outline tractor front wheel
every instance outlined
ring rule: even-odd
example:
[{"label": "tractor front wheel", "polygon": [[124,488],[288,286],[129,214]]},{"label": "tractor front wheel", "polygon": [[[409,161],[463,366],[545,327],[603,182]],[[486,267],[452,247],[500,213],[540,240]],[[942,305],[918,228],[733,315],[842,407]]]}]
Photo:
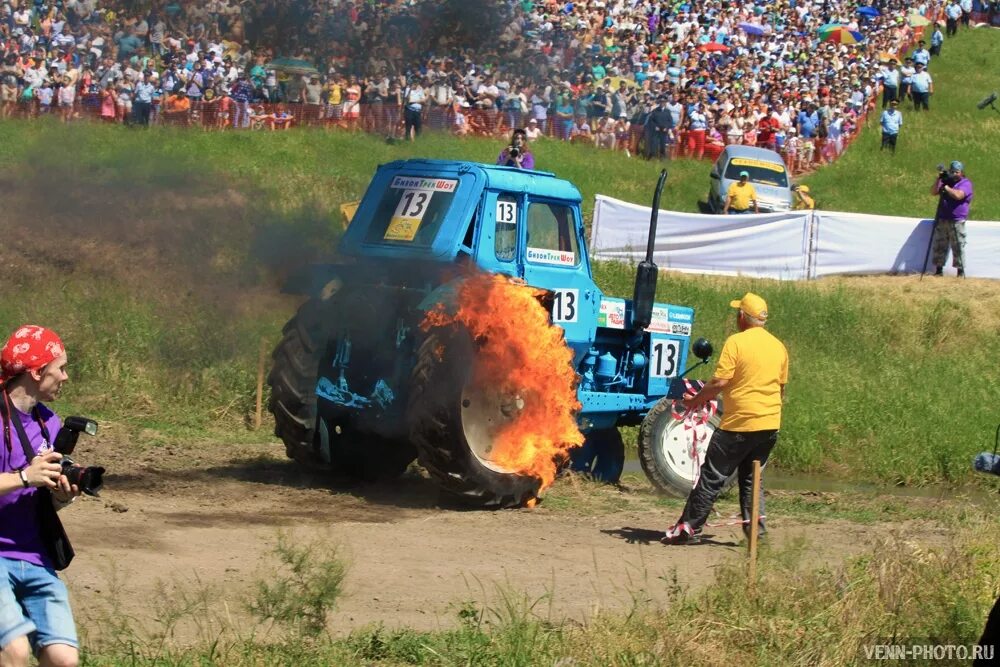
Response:
[{"label": "tractor front wheel", "polygon": [[505,395],[493,387],[475,387],[472,382],[478,353],[475,345],[464,328],[453,327],[431,331],[421,345],[411,379],[408,417],[411,439],[417,450],[419,462],[439,485],[444,493],[462,504],[495,509],[524,506],[538,495],[541,483],[538,478],[505,468],[493,460],[492,452],[498,432],[516,418],[523,406],[523,398],[515,395]]},{"label": "tractor front wheel", "polygon": [[677,497],[686,498],[696,483],[710,440],[720,421],[718,413],[713,414],[707,423],[693,428],[674,416],[674,400],[665,397],[656,404],[643,420],[638,441],[638,454],[641,465],[647,477],[659,493]]}]

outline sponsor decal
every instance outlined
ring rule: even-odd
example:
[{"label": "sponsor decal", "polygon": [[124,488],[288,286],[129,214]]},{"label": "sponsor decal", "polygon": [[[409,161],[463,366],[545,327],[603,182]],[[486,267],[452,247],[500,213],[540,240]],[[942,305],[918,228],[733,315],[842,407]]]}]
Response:
[{"label": "sponsor decal", "polygon": [[692,323],[693,313],[688,309],[668,308],[668,321],[673,322],[679,322]]},{"label": "sponsor decal", "polygon": [[691,325],[687,324],[679,323],[670,323],[671,333],[675,335],[686,336],[684,337],[690,336],[691,330]]},{"label": "sponsor decal", "polygon": [[742,167],[754,167],[782,173],[786,172],[784,166],[779,164],[765,161],[747,158],[733,158],[729,164]]},{"label": "sponsor decal", "polygon": [[654,305],[650,324],[645,331],[664,333],[670,333],[668,307],[666,306]]},{"label": "sponsor decal", "polygon": [[458,180],[433,178],[401,176],[395,176],[392,181],[390,187],[396,189],[421,190],[426,190],[451,193],[457,189]]},{"label": "sponsor decal", "polygon": [[602,299],[598,319],[598,326],[607,328],[618,329],[625,329],[625,302],[618,300],[610,300]]},{"label": "sponsor decal", "polygon": [[565,266],[575,266],[576,262],[576,258],[574,252],[527,247],[527,260],[536,263]]}]

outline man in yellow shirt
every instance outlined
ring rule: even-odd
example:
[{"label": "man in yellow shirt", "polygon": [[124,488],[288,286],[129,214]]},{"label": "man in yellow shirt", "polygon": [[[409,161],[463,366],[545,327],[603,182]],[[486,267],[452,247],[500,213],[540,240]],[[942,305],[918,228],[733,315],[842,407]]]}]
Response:
[{"label": "man in yellow shirt", "polygon": [[757,198],[757,194],[754,187],[749,181],[749,173],[746,171],[741,171],[739,175],[739,181],[731,184],[728,190],[723,210],[723,214],[738,214],[747,213],[752,205],[754,213],[759,213]]},{"label": "man in yellow shirt", "polygon": [[[737,471],[744,531],[748,533],[752,500],[752,472],[754,459],[764,465],[777,440],[788,370],[788,354],[783,344],[764,328],[769,314],[766,301],[758,295],[748,293],[740,300],[733,300],[730,305],[738,309],[737,322],[739,332],[726,339],[714,376],[696,395],[686,394],[682,402],[687,410],[698,409],[721,393],[723,398],[722,419],[709,444],[696,486],[691,492],[679,521],[667,531],[664,544],[683,544],[697,539],[717,497],[730,477]],[[763,493],[761,489],[760,508],[763,515]],[[762,519],[759,527],[765,532]]]},{"label": "man in yellow shirt", "polygon": [[795,202],[794,210],[815,210],[815,201],[811,196],[809,187],[806,185],[797,185],[792,188]]}]

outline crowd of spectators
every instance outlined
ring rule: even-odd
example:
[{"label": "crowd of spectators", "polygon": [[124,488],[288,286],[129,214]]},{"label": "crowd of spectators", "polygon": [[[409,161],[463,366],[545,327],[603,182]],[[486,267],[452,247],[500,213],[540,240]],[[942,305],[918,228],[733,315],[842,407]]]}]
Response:
[{"label": "crowd of spectators", "polygon": [[[88,114],[108,122],[197,124],[220,127],[287,129],[297,124],[323,124],[413,138],[425,127],[465,134],[495,135],[524,126],[530,139],[545,136],[654,155],[668,152],[703,157],[732,142],[771,146],[804,163],[833,159],[876,101],[889,57],[901,58],[916,37],[910,18],[914,13],[937,18],[943,9],[925,0],[874,0],[863,13],[857,0],[503,0],[457,3],[411,0],[0,0],[0,115],[60,114],[67,122]],[[864,36],[858,45],[822,42],[816,29],[834,22]],[[653,118],[665,119],[666,128],[651,130]]]}]

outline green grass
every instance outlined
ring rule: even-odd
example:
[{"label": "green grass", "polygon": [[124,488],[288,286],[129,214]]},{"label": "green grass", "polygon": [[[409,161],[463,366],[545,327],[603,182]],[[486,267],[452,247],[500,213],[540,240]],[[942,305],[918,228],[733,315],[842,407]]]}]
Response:
[{"label": "green grass", "polygon": [[[180,438],[242,440],[263,437],[246,429],[253,408],[258,348],[273,346],[297,303],[275,289],[297,267],[332,256],[341,228],[340,203],[359,198],[377,164],[414,155],[492,161],[498,143],[428,135],[415,144],[388,144],[376,137],[317,131],[277,133],[209,133],[155,128],[147,132],[97,125],[67,127],[49,122],[0,122],[0,181],[8,185],[0,257],[8,278],[0,288],[0,329],[8,331],[25,320],[47,324],[61,333],[70,347],[72,380],[60,410],[94,414],[117,432],[145,444]],[[1000,403],[1000,383],[995,363],[1000,347],[996,291],[988,285],[953,290],[895,278],[887,295],[864,279],[793,283],[668,275],[659,284],[658,299],[697,308],[696,332],[720,344],[733,327],[727,300],[753,288],[771,303],[773,332],[786,342],[792,358],[789,398],[776,465],[789,470],[819,471],[906,484],[965,479],[972,455],[988,446],[996,418],[985,408]],[[1000,44],[995,32],[976,30],[948,42],[945,60],[933,64],[937,90],[932,114],[909,113],[897,157],[877,153],[877,127],[866,132],[841,161],[810,176],[822,203],[832,208],[923,216],[934,203],[924,196],[935,163],[960,157],[978,186],[973,217],[1000,219],[1000,196],[987,177],[1000,129],[995,113],[975,111],[975,103],[988,87]],[[578,184],[588,216],[597,192],[645,204],[661,165],[567,144],[539,142],[538,164]],[[676,161],[663,205],[693,211],[707,188],[706,163]],[[595,278],[607,293],[630,295],[634,271],[625,265],[598,264]]]}]

